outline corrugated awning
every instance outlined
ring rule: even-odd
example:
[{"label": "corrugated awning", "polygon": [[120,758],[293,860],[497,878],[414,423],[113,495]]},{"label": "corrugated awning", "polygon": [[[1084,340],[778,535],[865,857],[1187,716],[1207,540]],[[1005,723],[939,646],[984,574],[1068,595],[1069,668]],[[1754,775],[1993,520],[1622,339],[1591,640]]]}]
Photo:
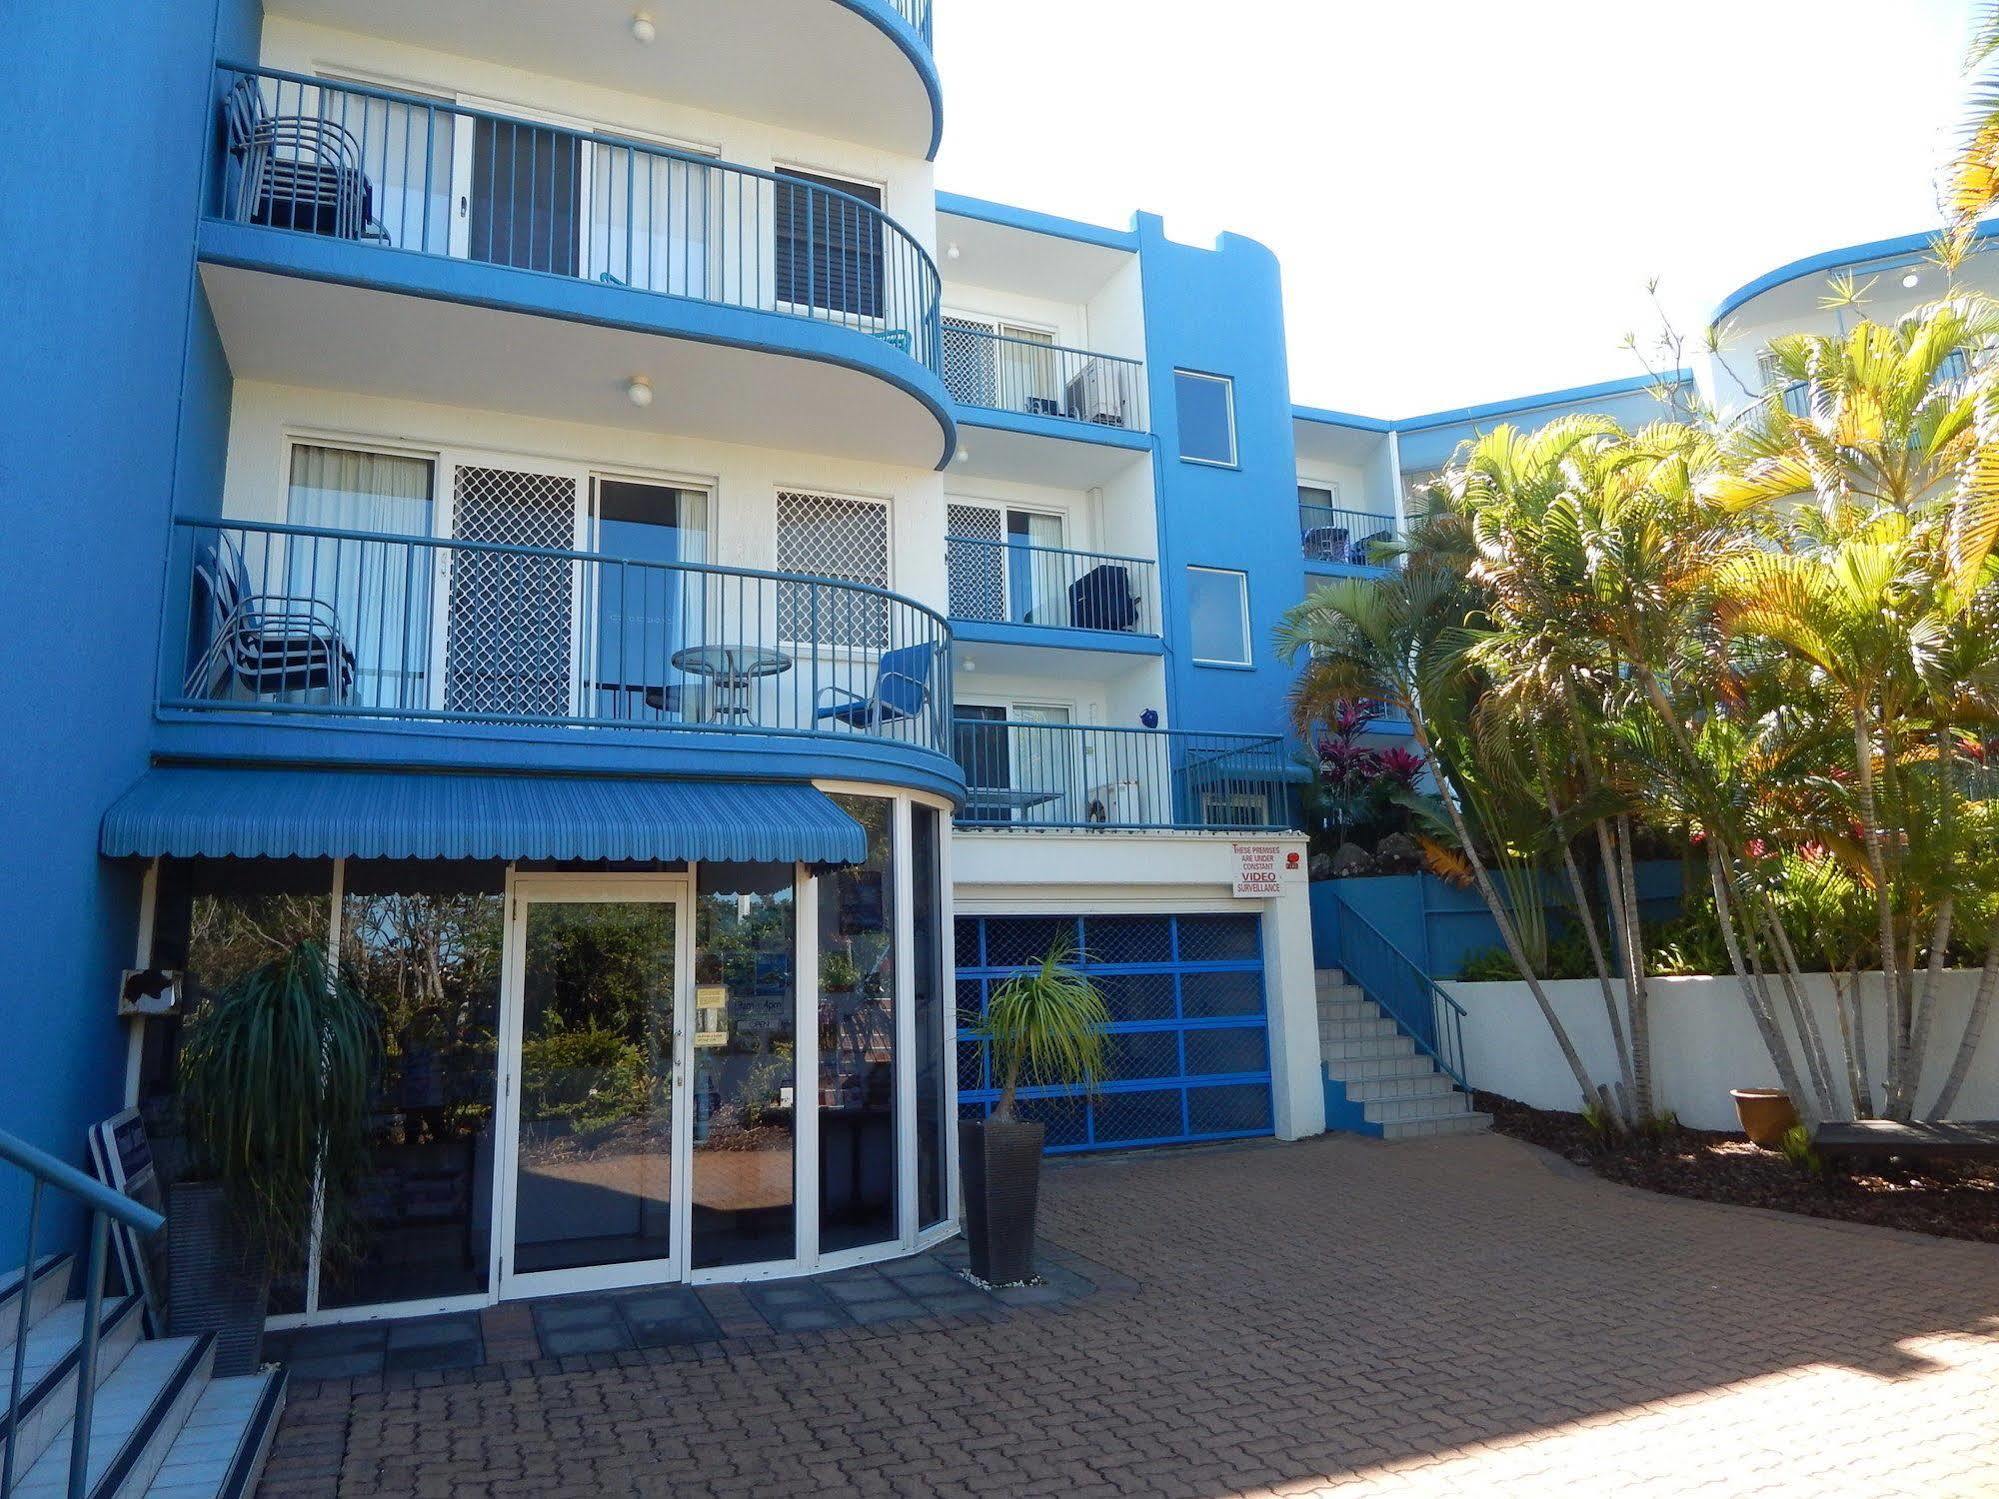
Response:
[{"label": "corrugated awning", "polygon": [[106,812],[101,829],[101,852],[110,857],[383,858],[623,861],[721,860],[832,865],[862,863],[867,858],[867,833],[825,794],[807,785],[572,776],[492,775],[219,766],[155,766]]}]

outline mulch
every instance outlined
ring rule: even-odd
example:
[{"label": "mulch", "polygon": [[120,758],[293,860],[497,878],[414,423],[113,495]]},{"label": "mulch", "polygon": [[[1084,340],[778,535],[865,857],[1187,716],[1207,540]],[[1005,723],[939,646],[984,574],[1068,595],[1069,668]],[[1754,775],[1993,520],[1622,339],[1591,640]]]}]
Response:
[{"label": "mulch", "polygon": [[1492,1115],[1496,1131],[1543,1147],[1609,1180],[1667,1194],[1962,1239],[1999,1244],[1999,1164],[1930,1162],[1900,1158],[1815,1174],[1791,1163],[1783,1154],[1758,1148],[1740,1134],[1673,1127],[1652,1138],[1605,1147],[1579,1115],[1538,1109],[1504,1097],[1480,1092],[1476,1107]]}]

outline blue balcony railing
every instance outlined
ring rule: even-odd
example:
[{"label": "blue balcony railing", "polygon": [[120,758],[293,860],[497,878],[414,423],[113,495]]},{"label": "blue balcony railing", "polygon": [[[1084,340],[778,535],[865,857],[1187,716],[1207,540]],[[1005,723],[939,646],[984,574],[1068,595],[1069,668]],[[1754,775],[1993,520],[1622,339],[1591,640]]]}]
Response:
[{"label": "blue balcony railing", "polygon": [[934,43],[931,0],[890,0],[893,7],[921,36],[927,46]]},{"label": "blue balcony railing", "polygon": [[224,218],[423,254],[481,262],[845,326],[878,337],[939,374],[939,277],[932,258],[898,223],[872,204],[803,176],[734,165],[689,152],[508,117],[430,98],[278,71],[224,67],[219,212]]},{"label": "blue balcony railing", "polygon": [[942,377],[954,400],[964,406],[1050,417],[1139,432],[1147,431],[1143,365],[1138,360],[1006,335],[968,319],[944,318],[941,329]]},{"label": "blue balcony railing", "polygon": [[954,620],[1014,624],[1147,636],[1159,635],[1156,566],[1150,559],[1034,546],[1014,541],[955,535],[947,537],[950,615]]},{"label": "blue balcony railing", "polygon": [[1377,544],[1394,541],[1398,526],[1393,516],[1302,502],[1298,506],[1302,553],[1307,560],[1355,566],[1386,564],[1376,553]]},{"label": "blue balcony railing", "polygon": [[967,801],[956,822],[967,827],[1065,829],[1183,829],[1280,830],[1289,825],[1284,741],[1276,737],[1182,731],[1116,728],[977,717],[978,709],[966,709],[953,725],[955,756],[968,784]]},{"label": "blue balcony railing", "polygon": [[161,693],[165,708],[347,719],[541,724],[595,728],[704,730],[791,735],[863,735],[949,754],[951,631],[936,611],[880,588],[832,579],[677,562],[642,561],[548,548],[251,522],[179,520],[174,600],[188,620],[169,629]]}]

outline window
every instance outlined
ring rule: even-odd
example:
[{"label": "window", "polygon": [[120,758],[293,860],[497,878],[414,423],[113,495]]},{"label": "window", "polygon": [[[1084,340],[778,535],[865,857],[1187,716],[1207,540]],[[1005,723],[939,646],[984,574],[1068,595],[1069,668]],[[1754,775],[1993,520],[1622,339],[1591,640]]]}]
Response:
[{"label": "window", "polygon": [[[781,490],[777,498],[777,570],[887,588],[889,582],[889,524],[885,503]],[[833,644],[882,649],[887,645],[887,614],[881,596],[801,582],[780,582],[776,600],[778,634],[783,641],[804,644]]]},{"label": "window", "polygon": [[1175,388],[1179,433],[1180,455],[1185,461],[1232,467],[1237,463],[1236,437],[1233,409],[1233,381],[1228,377],[1175,369]]},{"label": "window", "polygon": [[1251,664],[1250,636],[1246,573],[1191,565],[1187,570],[1189,631],[1192,658],[1199,663],[1245,666]]},{"label": "window", "polygon": [[883,261],[880,188],[800,171],[778,170],[773,215],[775,239],[774,267],[779,301],[867,318],[881,317],[883,306]]}]

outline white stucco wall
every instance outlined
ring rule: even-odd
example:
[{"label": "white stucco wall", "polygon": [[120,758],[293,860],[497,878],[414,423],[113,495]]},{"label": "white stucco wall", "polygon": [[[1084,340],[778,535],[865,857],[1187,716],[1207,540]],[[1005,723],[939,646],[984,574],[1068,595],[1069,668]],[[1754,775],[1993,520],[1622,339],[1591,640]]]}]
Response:
[{"label": "white stucco wall", "polygon": [[[958,831],[951,840],[955,914],[1019,915],[1160,912],[1256,913],[1262,921],[1275,1132],[1280,1139],[1295,1139],[1324,1132],[1324,1103],[1307,885],[1302,872],[1275,899],[1239,900],[1233,896],[1233,837],[1203,833],[983,833]],[[1302,836],[1258,837],[1253,841],[1278,843],[1285,852],[1305,852]]]},{"label": "white stucco wall", "polygon": [[[1654,1074],[1658,1104],[1694,1128],[1737,1129],[1731,1088],[1777,1086],[1777,1074],[1733,977],[1719,978],[1654,978],[1650,984]],[[1465,1007],[1465,1050],[1473,1084],[1543,1108],[1574,1110],[1579,1106],[1576,1085],[1528,988],[1519,982],[1449,983],[1440,986]],[[1550,982],[1544,988],[1595,1079],[1615,1081],[1616,1057],[1599,985],[1592,979]],[[1934,1098],[1956,1054],[1977,973],[1950,972],[1942,980],[1917,1102],[1919,1116]],[[1952,1114],[1960,1118],[1999,1118],[1999,1024],[1989,1025]],[[1831,983],[1825,975],[1807,975],[1804,981],[1838,1081],[1837,1097],[1845,1098],[1844,1069]],[[1868,1014],[1867,1059],[1877,1107],[1886,1060],[1879,976],[1863,977]]]}]

